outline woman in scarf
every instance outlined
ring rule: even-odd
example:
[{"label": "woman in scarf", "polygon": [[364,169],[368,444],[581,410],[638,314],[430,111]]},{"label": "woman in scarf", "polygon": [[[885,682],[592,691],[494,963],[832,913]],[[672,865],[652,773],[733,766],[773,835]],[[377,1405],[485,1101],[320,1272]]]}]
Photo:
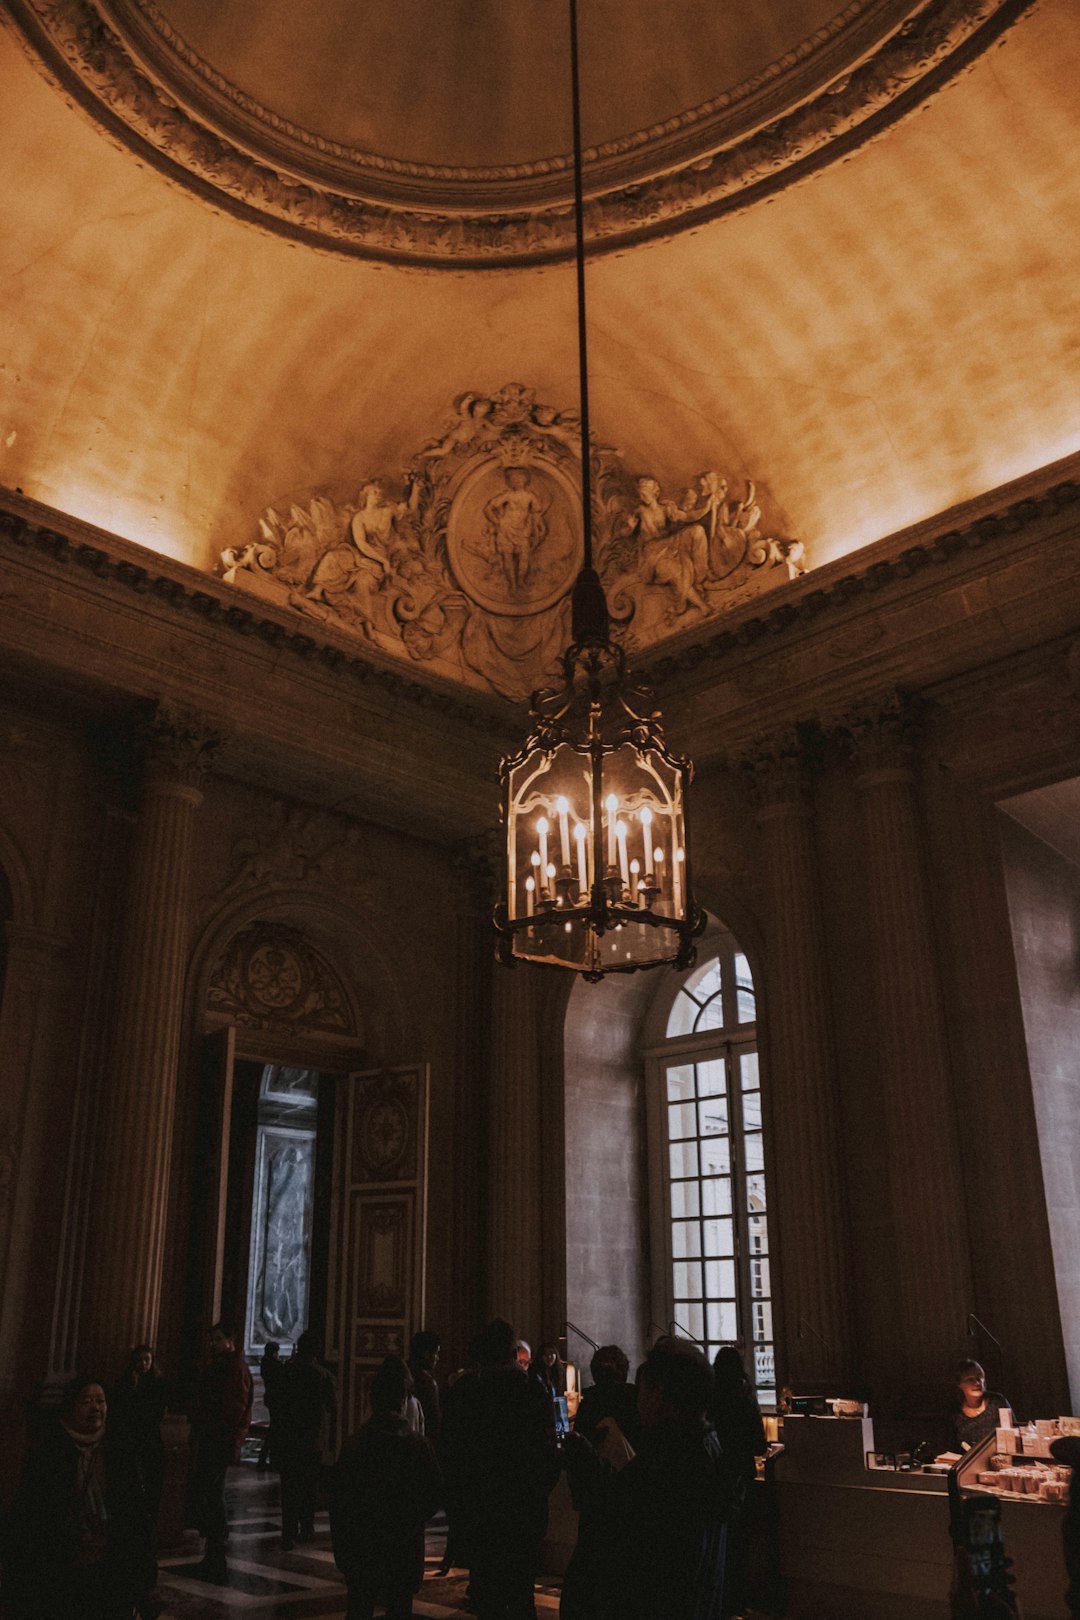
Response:
[{"label": "woman in scarf", "polygon": [[136,1604],[145,1612],[145,1598],[156,1577],[140,1453],[123,1432],[109,1433],[106,1394],[100,1381],[83,1375],[69,1382],[55,1420],[47,1423],[29,1452],[6,1529],[4,1595],[16,1620],[130,1620]]}]

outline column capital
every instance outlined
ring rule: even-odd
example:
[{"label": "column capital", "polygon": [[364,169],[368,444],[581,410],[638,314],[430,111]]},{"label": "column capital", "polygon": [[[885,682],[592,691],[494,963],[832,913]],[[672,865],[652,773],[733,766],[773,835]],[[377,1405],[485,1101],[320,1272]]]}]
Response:
[{"label": "column capital", "polygon": [[845,745],[855,767],[856,780],[863,788],[889,782],[910,782],[914,775],[917,751],[922,738],[922,706],[913,694],[894,692],[850,711],[837,726],[837,734]]},{"label": "column capital", "polygon": [[742,755],[736,764],[749,788],[760,823],[791,815],[809,815],[811,811],[811,776],[816,757],[814,748],[800,733],[789,731],[764,740]]},{"label": "column capital", "polygon": [[143,753],[145,789],[154,792],[179,792],[199,803],[202,790],[222,740],[201,715],[163,699],[138,716],[135,729],[136,740]]}]

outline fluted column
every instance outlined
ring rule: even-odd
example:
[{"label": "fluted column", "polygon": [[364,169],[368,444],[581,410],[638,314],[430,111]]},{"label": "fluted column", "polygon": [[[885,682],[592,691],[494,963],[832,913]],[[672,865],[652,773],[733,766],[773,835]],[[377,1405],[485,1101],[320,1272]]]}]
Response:
[{"label": "fluted column", "polygon": [[40,1375],[47,1331],[47,1312],[35,1309],[35,1224],[41,1189],[50,1172],[45,1162],[50,1107],[59,1107],[56,1071],[56,1040],[59,1026],[58,1003],[68,942],[30,925],[9,921],[6,931],[7,956],[0,1016],[0,1304],[0,1406],[12,1383],[20,1348],[38,1358],[36,1372]]},{"label": "fluted column", "polygon": [[774,1173],[769,1196],[775,1212],[771,1247],[780,1271],[783,1305],[783,1370],[789,1382],[840,1385],[851,1373],[850,1287],[834,1044],[820,904],[812,806],[806,759],[794,737],[760,750],[743,763],[756,803],[762,869],[767,894],[767,1052]]},{"label": "fluted column", "polygon": [[94,1200],[89,1213],[93,1226],[80,1346],[83,1354],[108,1367],[133,1343],[155,1338],[159,1313],[186,950],[186,915],[195,819],[213,742],[193,720],[161,707],[142,729],[145,758],[142,797],[132,859],[128,906],[119,963],[112,1057],[99,1110]]},{"label": "fluted column", "polygon": [[883,1370],[896,1391],[917,1404],[939,1386],[943,1374],[964,1347],[964,1324],[970,1301],[970,1265],[954,1103],[922,833],[915,787],[917,728],[905,703],[896,700],[879,710],[850,716],[845,728],[855,761],[855,779],[862,800],[875,1013],[877,1072],[866,1079],[880,1087],[883,1125],[886,1131],[894,1241],[892,1252],[880,1258],[894,1270],[901,1334],[891,1369]]}]

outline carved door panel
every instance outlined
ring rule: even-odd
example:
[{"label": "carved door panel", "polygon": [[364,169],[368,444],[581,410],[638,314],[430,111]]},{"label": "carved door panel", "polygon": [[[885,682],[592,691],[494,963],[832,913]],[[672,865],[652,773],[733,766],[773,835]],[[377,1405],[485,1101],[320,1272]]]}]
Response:
[{"label": "carved door panel", "polygon": [[337,1118],[328,1324],[336,1324],[336,1342],[327,1352],[339,1365],[342,1436],[350,1434],[363,1420],[367,1382],[387,1354],[406,1355],[411,1334],[422,1326],[425,1295],[427,1140],[429,1074],[426,1064],[350,1074],[339,1089]]}]

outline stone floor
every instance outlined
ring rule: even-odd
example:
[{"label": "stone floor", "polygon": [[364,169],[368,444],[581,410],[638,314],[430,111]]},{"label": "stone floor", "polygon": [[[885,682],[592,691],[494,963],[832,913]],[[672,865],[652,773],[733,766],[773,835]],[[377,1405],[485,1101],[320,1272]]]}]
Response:
[{"label": "stone floor", "polygon": [[[231,1471],[229,1491],[231,1533],[228,1551],[229,1586],[210,1585],[198,1577],[201,1545],[193,1535],[189,1547],[160,1557],[157,1596],[164,1605],[162,1620],[272,1620],[276,1617],[341,1617],[345,1612],[345,1589],[333,1562],[327,1513],[317,1515],[315,1542],[286,1553],[281,1549],[277,1476],[244,1468]],[[466,1620],[471,1611],[463,1607],[467,1579],[462,1571],[443,1579],[437,1574],[445,1540],[445,1526],[440,1517],[428,1530],[425,1581],[414,1601],[413,1615],[441,1620]],[[536,1599],[538,1618],[557,1615],[559,1603],[557,1582],[540,1581]]]}]

